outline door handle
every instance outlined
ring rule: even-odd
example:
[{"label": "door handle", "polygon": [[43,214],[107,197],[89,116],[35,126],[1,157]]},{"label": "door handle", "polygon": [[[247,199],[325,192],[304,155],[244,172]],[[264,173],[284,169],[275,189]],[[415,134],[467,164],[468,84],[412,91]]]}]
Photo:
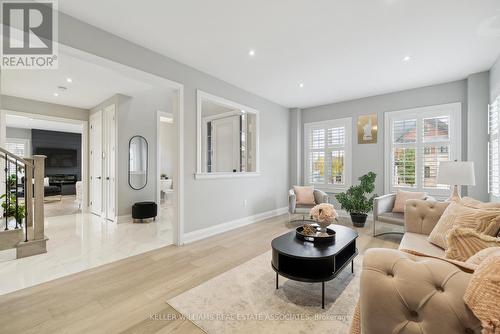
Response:
[{"label": "door handle", "polygon": [[100,176],[99,177],[95,177],[100,180],[101,179],[102,179]]},{"label": "door handle", "polygon": [[106,180],[110,180],[110,177],[106,177]]}]

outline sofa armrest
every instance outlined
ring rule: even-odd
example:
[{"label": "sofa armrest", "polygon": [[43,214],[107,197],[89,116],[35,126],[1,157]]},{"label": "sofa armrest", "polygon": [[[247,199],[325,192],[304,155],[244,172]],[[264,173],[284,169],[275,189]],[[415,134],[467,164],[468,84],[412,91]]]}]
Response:
[{"label": "sofa armrest", "polygon": [[390,212],[392,211],[396,197],[396,194],[388,194],[380,196],[374,198],[373,207],[373,217],[374,221],[378,221],[378,216],[383,213]]},{"label": "sofa armrest", "polygon": [[429,235],[449,204],[448,202],[441,202],[425,200],[417,200],[413,199],[411,200],[407,200],[405,204],[405,231],[415,233]]},{"label": "sofa armrest", "polygon": [[480,333],[482,328],[479,321],[462,300],[471,275],[462,271],[452,264],[438,259],[414,256],[397,250],[372,248],[365,252],[360,282],[360,304],[361,332],[366,334],[391,333]]},{"label": "sofa armrest", "polygon": [[325,192],[321,190],[317,189],[314,189],[314,193],[315,203],[318,204],[325,203],[329,203],[329,195]]},{"label": "sofa armrest", "polygon": [[293,189],[290,189],[288,193],[288,212],[292,214],[295,213],[296,205],[296,197],[295,193]]}]

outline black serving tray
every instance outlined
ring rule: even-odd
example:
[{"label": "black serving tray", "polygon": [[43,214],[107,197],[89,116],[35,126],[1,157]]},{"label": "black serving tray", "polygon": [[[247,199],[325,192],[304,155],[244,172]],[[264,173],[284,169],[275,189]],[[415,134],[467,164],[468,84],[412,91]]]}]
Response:
[{"label": "black serving tray", "polygon": [[333,229],[328,228],[326,229],[327,233],[327,235],[321,234],[319,231],[319,225],[315,224],[311,224],[311,226],[316,228],[316,231],[317,229],[316,235],[312,236],[313,235],[307,235],[303,233],[303,226],[297,227],[296,230],[296,237],[301,240],[316,243],[335,243],[335,239],[336,233]]}]

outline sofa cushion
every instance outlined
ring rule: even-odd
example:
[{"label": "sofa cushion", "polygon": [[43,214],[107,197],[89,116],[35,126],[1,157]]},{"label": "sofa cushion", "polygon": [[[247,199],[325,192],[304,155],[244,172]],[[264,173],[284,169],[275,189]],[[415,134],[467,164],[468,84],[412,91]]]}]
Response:
[{"label": "sofa cushion", "polygon": [[312,186],[294,186],[293,188],[296,196],[296,200],[297,204],[309,205],[313,205],[315,204],[314,191],[314,187]]},{"label": "sofa cushion", "polygon": [[500,253],[493,253],[482,262],[472,276],[467,287],[463,298],[468,307],[472,310],[476,317],[480,319],[483,327],[483,333],[500,333],[500,309],[499,305],[500,295],[499,273],[500,263]]},{"label": "sofa cushion", "polygon": [[467,263],[474,265],[479,265],[487,258],[494,253],[496,256],[500,256],[500,247],[489,247],[482,250],[481,250],[466,260],[466,264]]},{"label": "sofa cushion", "polygon": [[426,193],[422,192],[405,191],[399,190],[398,189],[396,196],[395,202],[393,207],[392,212],[397,213],[404,213],[405,205],[406,201],[412,199],[422,200],[426,198]]},{"label": "sofa cushion", "polygon": [[404,223],[404,213],[394,212],[386,212],[378,215],[378,221],[395,224],[398,224],[403,225]]},{"label": "sofa cushion", "polygon": [[500,238],[495,237],[482,234],[472,229],[456,227],[450,231],[447,236],[447,243],[448,247],[445,252],[446,258],[455,260],[464,261],[468,260],[472,256],[485,248],[494,247],[500,247]]},{"label": "sofa cushion", "polygon": [[442,248],[446,249],[446,235],[451,229],[457,226],[474,229],[482,233],[494,236],[497,234],[500,227],[500,209],[486,209],[469,206],[461,202],[451,202],[428,237],[428,240],[432,243]]},{"label": "sofa cushion", "polygon": [[416,233],[406,232],[403,237],[399,246],[399,250],[407,250],[413,253],[418,253],[436,257],[444,257],[445,253],[444,250],[430,243],[427,239],[427,235],[420,234]]}]

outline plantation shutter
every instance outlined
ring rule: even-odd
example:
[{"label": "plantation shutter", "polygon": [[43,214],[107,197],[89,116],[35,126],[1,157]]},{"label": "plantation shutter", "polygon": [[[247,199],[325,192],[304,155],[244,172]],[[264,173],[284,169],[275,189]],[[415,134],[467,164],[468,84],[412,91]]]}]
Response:
[{"label": "plantation shutter", "polygon": [[411,109],[386,113],[386,123],[387,129],[385,145],[385,151],[388,157],[385,162],[386,192],[394,192],[398,189],[418,190],[437,196],[446,196],[450,185],[437,184],[438,169],[441,162],[461,159],[461,105],[457,103],[448,104]]},{"label": "plantation shutter", "polygon": [[496,196],[500,196],[500,181],[499,152],[499,137],[500,103],[500,95],[493,104],[489,108],[488,122],[489,134],[488,154],[489,160],[488,169],[489,189],[489,193]]},{"label": "plantation shutter", "polygon": [[351,119],[345,119],[305,124],[305,150],[304,154],[305,158],[305,183],[317,186],[320,188],[333,188],[345,187],[349,181],[349,177],[347,171],[349,163],[347,148],[350,139],[348,135],[348,128],[351,124]]},{"label": "plantation shutter", "polygon": [[394,186],[414,187],[416,183],[416,155],[417,133],[417,120],[413,118],[407,119],[400,119],[392,121],[392,134],[393,146],[392,157],[393,155],[392,164],[393,175],[392,180]]}]

